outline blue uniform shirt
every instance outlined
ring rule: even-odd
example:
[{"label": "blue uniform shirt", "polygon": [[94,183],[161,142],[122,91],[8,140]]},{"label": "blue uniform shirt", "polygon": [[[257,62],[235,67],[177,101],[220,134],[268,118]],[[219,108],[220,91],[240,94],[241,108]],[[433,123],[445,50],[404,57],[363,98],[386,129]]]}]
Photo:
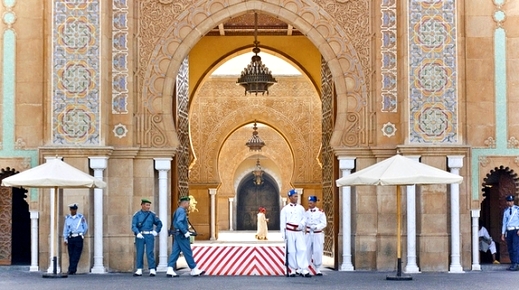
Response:
[{"label": "blue uniform shirt", "polygon": [[[145,211],[139,210],[133,215],[132,222],[132,230],[134,233],[136,235],[142,231],[154,231],[154,225],[156,226],[155,230],[158,234],[162,227],[162,223],[158,217],[154,212],[150,211]],[[140,227],[137,226],[140,225]]]},{"label": "blue uniform shirt", "polygon": [[65,219],[63,231],[63,236],[65,241],[67,241],[69,236],[73,234],[80,234],[85,235],[86,231],[88,230],[88,226],[85,218],[81,213],[77,213],[77,214],[73,216],[69,214],[65,217]]},{"label": "blue uniform shirt", "polygon": [[174,228],[179,231],[183,234],[184,234],[189,231],[188,230],[188,222],[186,213],[186,209],[182,207],[178,207],[174,214],[172,223]]},{"label": "blue uniform shirt", "polygon": [[510,207],[507,207],[504,212],[503,218],[502,233],[503,234],[505,233],[508,227],[519,227],[519,206],[515,205],[514,204],[511,208],[512,208],[512,213],[510,214]]}]

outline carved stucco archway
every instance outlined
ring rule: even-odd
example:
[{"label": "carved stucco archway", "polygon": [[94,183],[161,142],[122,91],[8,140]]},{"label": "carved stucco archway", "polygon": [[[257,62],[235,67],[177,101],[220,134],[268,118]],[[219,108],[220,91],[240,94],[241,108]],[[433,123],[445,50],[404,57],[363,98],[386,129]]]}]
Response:
[{"label": "carved stucco archway", "polygon": [[[235,111],[227,116],[219,122],[219,126],[213,128],[211,134],[214,138],[205,140],[206,142],[202,147],[206,149],[203,154],[208,156],[199,155],[199,159],[206,160],[203,169],[207,171],[203,173],[195,171],[201,167],[194,167],[190,173],[194,180],[199,178],[199,181],[210,182],[208,181],[220,182],[217,169],[218,159],[218,152],[222,147],[223,144],[231,133],[237,128],[255,121],[255,119],[251,119],[250,109],[246,107],[239,111]],[[301,129],[292,122],[283,114],[271,108],[263,106],[254,106],[256,120],[261,123],[263,119],[269,121],[266,124],[272,128],[285,128],[284,132],[279,132],[282,137],[286,140],[287,144],[298,144],[304,148],[310,146],[309,141],[304,138],[300,133]],[[306,155],[292,153],[292,158],[294,162],[292,181],[304,180],[303,173],[305,169],[302,162],[297,160],[296,156],[304,157]],[[234,127],[234,130],[229,129]]]},{"label": "carved stucco archway", "polygon": [[[335,87],[337,109],[334,132],[330,142],[333,147],[341,147],[351,145],[351,133],[349,129],[365,137],[360,126],[357,126],[360,120],[368,120],[367,107],[369,80],[363,76],[369,74],[369,63],[358,58],[358,54],[369,54],[371,41],[364,41],[358,52],[354,48],[348,35],[327,11],[311,1],[242,0],[240,1],[216,1],[212,2],[200,1],[192,5],[171,22],[152,51],[149,63],[143,77],[141,101],[136,115],[140,128],[147,123],[147,130],[138,129],[138,141],[141,146],[164,147],[177,147],[179,143],[173,120],[172,99],[176,75],[182,62],[191,49],[206,32],[229,18],[253,10],[276,17],[298,28],[319,50],[332,73]],[[366,12],[353,9],[347,12],[357,16]],[[369,22],[361,22],[359,26],[369,30]],[[350,27],[348,31],[364,31],[358,27],[354,29]],[[365,5],[367,1],[354,1],[360,5]]]}]

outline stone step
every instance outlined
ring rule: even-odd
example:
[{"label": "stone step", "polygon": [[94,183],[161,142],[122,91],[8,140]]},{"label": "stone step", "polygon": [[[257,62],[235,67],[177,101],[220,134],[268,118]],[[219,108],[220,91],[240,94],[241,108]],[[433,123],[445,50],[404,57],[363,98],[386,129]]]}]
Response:
[{"label": "stone step", "polygon": [[29,271],[30,267],[30,265],[1,265],[0,267],[0,271]]},{"label": "stone step", "polygon": [[510,264],[481,264],[481,270],[484,271],[505,271],[512,265]]}]

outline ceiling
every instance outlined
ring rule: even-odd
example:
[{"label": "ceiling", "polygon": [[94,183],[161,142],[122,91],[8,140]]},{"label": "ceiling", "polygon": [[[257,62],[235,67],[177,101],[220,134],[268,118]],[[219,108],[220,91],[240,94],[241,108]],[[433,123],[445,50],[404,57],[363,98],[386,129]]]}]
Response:
[{"label": "ceiling", "polygon": [[[241,36],[254,35],[255,22],[254,19],[254,12],[250,12],[233,18],[224,23],[219,24],[219,25],[206,34],[206,36]],[[258,35],[285,36],[289,36],[302,35],[298,29],[274,17],[264,14],[258,14]]]}]

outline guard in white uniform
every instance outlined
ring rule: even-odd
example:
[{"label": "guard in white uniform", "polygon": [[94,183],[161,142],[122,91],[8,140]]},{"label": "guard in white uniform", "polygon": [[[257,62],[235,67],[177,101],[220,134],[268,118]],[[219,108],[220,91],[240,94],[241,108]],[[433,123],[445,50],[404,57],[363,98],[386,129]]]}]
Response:
[{"label": "guard in white uniform", "polygon": [[309,196],[308,200],[308,204],[309,208],[305,213],[306,217],[306,229],[305,233],[307,251],[308,263],[313,266],[316,271],[316,276],[322,276],[320,269],[322,265],[323,248],[324,240],[324,236],[323,229],[327,226],[326,216],[323,210],[316,207],[316,203],[318,200],[316,196]]},{"label": "guard in white uniform", "polygon": [[294,277],[298,274],[304,277],[311,277],[311,276],[308,270],[308,258],[306,252],[306,244],[304,235],[304,231],[306,223],[305,218],[305,211],[304,207],[297,203],[298,195],[295,189],[291,189],[288,193],[290,203],[285,206],[281,211],[280,216],[280,226],[282,238],[286,240],[288,255],[288,262],[290,270],[289,276]]}]

